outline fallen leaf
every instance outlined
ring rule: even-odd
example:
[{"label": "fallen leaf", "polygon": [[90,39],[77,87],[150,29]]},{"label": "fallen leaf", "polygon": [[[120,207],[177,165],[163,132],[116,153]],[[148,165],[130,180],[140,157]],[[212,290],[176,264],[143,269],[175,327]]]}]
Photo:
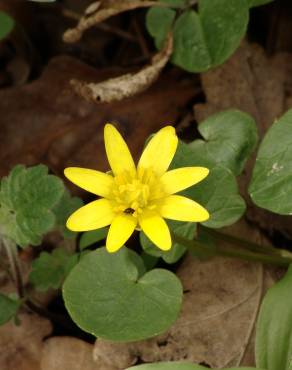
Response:
[{"label": "fallen leaf", "polygon": [[72,80],[71,83],[77,93],[86,99],[101,102],[109,102],[121,100],[135,95],[145,90],[156,81],[159,76],[161,71],[167,63],[171,55],[173,42],[170,35],[163,50],[158,53],[154,56],[150,65],[145,67],[136,73],[130,73],[98,83],[86,83],[76,80]]},{"label": "fallen leaf", "polygon": [[126,343],[114,343],[107,341],[102,340],[98,338],[94,346],[93,355],[94,361],[98,364],[103,364],[107,366],[116,370],[124,369],[136,363],[136,356],[130,349],[132,344]]},{"label": "fallen leaf", "polygon": [[94,361],[92,353],[93,349],[93,345],[76,338],[70,337],[53,337],[45,341],[41,359],[41,370],[82,370],[80,369],[89,370],[116,370],[112,367],[108,367],[101,365]]},{"label": "fallen leaf", "polygon": [[105,0],[101,2],[98,1],[91,4],[85,11],[85,15],[80,20],[78,24],[75,28],[67,30],[63,36],[64,41],[68,43],[72,43],[78,41],[82,36],[85,31],[89,28],[107,19],[120,13],[138,8],[145,7],[157,6],[157,1],[139,0],[122,0],[118,1],[114,0]]},{"label": "fallen leaf", "polygon": [[30,314],[19,314],[20,325],[16,326],[12,321],[0,327],[0,346],[1,350],[0,357],[0,368],[4,370],[40,370],[40,355],[43,345],[43,338],[49,335],[52,329],[49,321],[38,316]]},{"label": "fallen leaf", "polygon": [[[104,171],[108,170],[108,164],[104,150],[103,137],[103,127],[106,122],[112,122],[116,124],[128,143],[135,158],[139,157],[147,137],[169,123],[174,124],[188,105],[190,100],[199,94],[196,80],[177,71],[166,71],[155,84],[142,94],[128,99],[126,105],[124,101],[118,102],[97,104],[85,101],[75,94],[70,87],[69,82],[73,77],[82,80],[88,80],[101,81],[121,74],[121,69],[96,70],[73,58],[63,56],[53,59],[38,80],[24,86],[4,90],[0,90],[0,111],[5,113],[1,118],[0,153],[0,176],[6,175],[13,165],[20,163],[28,165],[44,163],[56,174],[62,176],[64,167],[75,166],[94,168]],[[75,186],[71,188],[77,193],[79,189]]]},{"label": "fallen leaf", "polygon": [[[144,362],[171,361],[185,361],[208,364],[212,368],[244,365],[249,367],[254,365],[253,343],[254,337],[254,326],[263,293],[274,281],[273,270],[264,269],[261,264],[249,263],[241,260],[229,259],[218,257],[203,262],[188,256],[178,270],[177,274],[183,284],[185,294],[181,314],[176,323],[164,334],[146,341],[131,343],[127,346],[119,347],[114,343],[104,345],[100,340],[96,341],[94,352],[99,354],[98,359],[102,363],[118,365],[118,357],[126,359],[118,369],[122,370],[138,359]],[[228,229],[234,234],[248,235],[255,240],[260,238],[257,232],[243,223]],[[113,353],[111,357],[107,357],[109,353]],[[114,357],[117,350],[118,356]]]},{"label": "fallen leaf", "polygon": [[267,57],[259,46],[249,44],[244,41],[241,46],[229,60],[221,66],[202,74],[201,79],[207,102],[202,104],[196,104],[194,108],[196,118],[200,121],[208,117],[211,113],[215,113],[223,109],[236,108],[248,113],[254,117],[259,125],[259,130],[262,135],[277,117],[282,113],[284,106],[284,76],[272,63]]}]

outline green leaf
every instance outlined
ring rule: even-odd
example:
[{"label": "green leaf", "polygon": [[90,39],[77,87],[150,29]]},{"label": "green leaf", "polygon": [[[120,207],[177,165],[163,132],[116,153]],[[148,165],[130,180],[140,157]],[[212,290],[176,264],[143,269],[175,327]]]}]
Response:
[{"label": "green leaf", "polygon": [[13,299],[10,297],[1,293],[0,294],[0,325],[3,325],[15,316],[20,306],[20,301],[17,299]]},{"label": "green leaf", "polygon": [[[239,45],[240,42],[246,32],[249,18],[249,8],[246,0],[199,0],[199,13],[193,10],[189,10],[182,13],[175,22],[173,30],[174,40],[174,49],[172,57],[173,63],[190,72],[200,72],[205,71],[212,67],[219,65],[229,58]],[[149,10],[146,20],[147,29],[154,38],[156,47],[161,48],[175,18],[175,14],[174,10],[155,7]]]},{"label": "green leaf", "polygon": [[178,148],[171,166],[173,168],[192,166],[203,166],[209,168],[210,170],[208,177],[201,182],[183,191],[182,194],[196,201],[205,207],[210,212],[210,219],[202,224],[211,228],[219,228],[230,225],[237,221],[243,214],[245,211],[245,203],[243,199],[238,193],[238,186],[235,178],[232,172],[228,169],[222,166],[216,165],[210,159],[197,151],[192,149],[193,143],[187,144],[180,142]]},{"label": "green leaf", "polygon": [[211,116],[200,124],[199,123],[198,130],[206,141],[202,140],[196,140],[190,145],[193,151],[199,154],[199,155],[209,157],[214,163],[222,165],[230,169],[235,175],[239,175],[242,171],[246,162],[250,155],[254,150],[258,139],[257,128],[254,119],[247,114],[237,110],[228,110]]},{"label": "green leaf", "polygon": [[57,248],[50,254],[46,252],[41,252],[40,256],[33,261],[32,266],[32,270],[29,276],[29,281],[34,285],[37,290],[44,291],[48,290],[49,288],[58,289],[62,284],[64,280],[71,270],[78,262],[78,254],[71,255],[69,252],[62,248]]},{"label": "green leaf", "polygon": [[[156,247],[147,237],[142,231],[140,234],[140,240],[142,247],[147,254],[158,257],[162,257],[165,262],[170,264],[175,263],[184,255],[187,249],[184,246],[177,243],[173,243],[172,248],[168,251],[163,251]],[[194,238],[196,231],[196,223],[191,223],[172,221],[167,221],[170,228],[173,232],[180,236],[191,240]]]},{"label": "green leaf", "polygon": [[145,267],[146,271],[152,270],[155,266],[157,263],[159,259],[159,257],[153,256],[143,251],[140,256],[143,261],[143,263]]},{"label": "green leaf", "polygon": [[252,179],[249,188],[249,193],[254,203],[258,206],[279,214],[286,215],[292,214],[292,159],[292,108],[272,125],[265,136],[260,146],[252,176]]},{"label": "green leaf", "polygon": [[255,7],[267,4],[272,2],[275,0],[248,0],[248,3],[250,7]]},{"label": "green leaf", "polygon": [[125,248],[114,254],[109,254],[104,247],[85,255],[79,263],[70,273],[63,286],[63,295],[66,307],[75,323],[84,330],[104,339],[114,341],[133,341],[145,339],[163,333],[176,319],[180,309],[182,298],[182,287],[178,278],[171,272],[161,269],[155,269],[142,275],[145,271],[141,258],[134,252]]},{"label": "green leaf", "polygon": [[9,15],[2,11],[0,11],[0,40],[4,39],[13,29],[15,25],[14,21]]},{"label": "green leaf", "polygon": [[79,246],[80,250],[82,250],[88,247],[105,239],[107,235],[108,231],[108,228],[101,228],[99,229],[86,232],[83,233],[80,239]]},{"label": "green leaf", "polygon": [[174,27],[174,51],[172,57],[172,62],[176,65],[190,72],[200,72],[211,68],[212,64],[211,56],[205,41],[205,37],[200,18],[198,14],[194,11],[187,11],[180,15],[177,20]]},{"label": "green leaf", "polygon": [[262,367],[271,370],[291,370],[292,366],[292,293],[292,267],[291,265],[284,278],[269,289],[262,303],[256,329],[256,362],[258,367]]},{"label": "green leaf", "polygon": [[245,34],[247,29],[249,18],[249,9],[245,0],[199,0],[199,13],[204,33],[205,40],[211,59],[213,67],[222,63],[229,58],[239,45],[241,40]]},{"label": "green leaf", "polygon": [[[159,362],[161,363],[145,364],[131,367],[124,370],[203,370],[207,369],[207,368],[203,366],[190,363],[182,362]],[[232,367],[234,368],[229,368],[224,370],[252,370],[252,369],[256,370],[255,368],[248,367],[244,367],[236,368]],[[257,370],[261,370],[262,369],[257,369]]]},{"label": "green leaf", "polygon": [[69,230],[66,226],[66,222],[68,218],[72,213],[83,205],[83,204],[82,200],[78,197],[71,197],[70,193],[66,190],[65,190],[60,200],[55,206],[53,209],[53,211],[56,217],[56,227],[60,229],[62,233],[65,238],[73,238],[77,235],[76,233]]},{"label": "green leaf", "polygon": [[171,28],[171,26],[175,18],[176,13],[173,9],[160,7],[153,7],[147,12],[146,19],[146,26],[150,35],[154,38],[156,49],[161,49],[165,41],[167,35]]},{"label": "green leaf", "polygon": [[0,233],[5,236],[13,240],[22,247],[30,245],[40,245],[42,236],[54,227],[56,219],[52,209],[60,199],[64,191],[64,186],[61,180],[53,175],[48,175],[48,170],[46,166],[42,165],[26,168],[22,165],[18,165],[12,169],[9,175],[1,180],[0,197]]}]

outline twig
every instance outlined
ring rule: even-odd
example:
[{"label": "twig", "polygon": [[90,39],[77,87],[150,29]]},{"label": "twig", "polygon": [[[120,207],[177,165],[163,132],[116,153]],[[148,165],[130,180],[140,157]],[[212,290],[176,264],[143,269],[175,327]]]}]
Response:
[{"label": "twig", "polygon": [[146,42],[142,34],[140,26],[136,19],[137,18],[133,18],[133,26],[137,35],[137,38],[142,52],[144,57],[150,58],[150,52]]},{"label": "twig", "polygon": [[165,4],[156,1],[140,0],[123,0],[122,2],[118,2],[116,0],[112,1],[108,1],[104,6],[98,7],[96,11],[87,15],[85,10],[85,15],[79,21],[76,27],[68,30],[64,33],[63,37],[64,41],[70,43],[77,42],[82,36],[85,31],[95,25],[102,22],[111,17],[126,11],[133,10],[137,8],[156,6],[165,6]]},{"label": "twig", "polygon": [[[105,23],[100,23],[95,25],[97,28],[105,32],[111,33],[115,35],[125,39],[131,42],[137,43],[138,41],[135,37],[128,32],[125,31],[117,27],[111,26]],[[73,11],[69,9],[63,9],[63,14],[65,17],[73,19],[79,21],[82,17],[82,15]]]}]

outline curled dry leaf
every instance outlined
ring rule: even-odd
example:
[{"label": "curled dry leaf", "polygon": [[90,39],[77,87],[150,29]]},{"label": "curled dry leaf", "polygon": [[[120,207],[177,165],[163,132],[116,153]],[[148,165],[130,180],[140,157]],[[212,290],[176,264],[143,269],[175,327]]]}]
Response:
[{"label": "curled dry leaf", "polygon": [[20,325],[16,326],[13,322],[9,322],[0,328],[0,346],[1,350],[0,357],[0,369],[7,370],[40,370],[40,355],[43,345],[43,338],[49,335],[51,331],[51,325],[49,321],[36,315],[27,314],[19,315]]},{"label": "curled dry leaf", "polygon": [[[273,283],[274,279],[270,270],[263,269],[263,265],[237,260],[218,257],[207,261],[199,261],[190,256],[185,259],[177,273],[183,284],[185,294],[181,313],[176,323],[165,333],[149,340],[129,344],[118,348],[119,356],[129,361],[118,369],[123,369],[138,359],[144,362],[175,361],[184,361],[207,364],[213,368],[218,368],[243,365],[248,366],[254,366],[253,342],[254,326],[262,296],[267,287]],[[94,354],[98,354],[99,363],[110,363],[114,366],[118,363],[114,356],[117,347],[115,343],[105,346],[99,339],[95,344]],[[238,226],[232,227],[230,233],[248,235],[255,240],[259,238],[258,233],[250,228],[245,223]],[[109,360],[108,353],[113,354]],[[125,353],[121,355],[122,349]]]},{"label": "curled dry leaf", "polygon": [[104,21],[109,18],[123,12],[134,9],[144,7],[149,7],[157,5],[157,1],[139,0],[105,0],[103,1],[97,1],[93,3],[85,10],[85,14],[80,20],[76,27],[68,30],[64,33],[63,38],[65,42],[69,43],[73,43],[78,41],[86,30],[99,23]]},{"label": "curled dry leaf", "polygon": [[162,51],[161,51],[154,56],[151,64],[145,67],[136,73],[130,73],[98,83],[87,83],[76,80],[71,80],[71,84],[76,92],[87,100],[92,101],[105,102],[109,103],[110,102],[122,100],[122,99],[133,96],[147,89],[150,85],[156,81],[161,71],[167,63],[172,52],[173,44],[172,36],[169,35],[165,46]]}]

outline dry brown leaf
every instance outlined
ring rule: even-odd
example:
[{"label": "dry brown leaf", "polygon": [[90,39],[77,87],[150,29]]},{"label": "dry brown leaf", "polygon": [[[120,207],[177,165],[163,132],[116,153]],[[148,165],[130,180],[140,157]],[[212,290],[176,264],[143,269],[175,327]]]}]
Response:
[{"label": "dry brown leaf", "polygon": [[[5,112],[1,117],[0,154],[0,176],[5,176],[13,166],[19,163],[30,165],[45,163],[56,174],[62,176],[64,167],[73,165],[83,167],[95,168],[104,171],[108,170],[108,165],[104,151],[103,140],[103,127],[106,122],[114,122],[119,128],[129,145],[135,159],[139,158],[146,138],[152,133],[157,131],[167,123],[175,123],[190,101],[200,93],[196,79],[191,78],[182,74],[177,70],[166,71],[146,92],[128,99],[126,105],[124,101],[102,104],[97,104],[80,99],[72,90],[68,82],[73,78],[89,81],[101,81],[121,74],[121,69],[95,69],[73,58],[66,56],[61,56],[51,60],[39,79],[21,87],[4,90],[0,90],[0,112]],[[75,186],[71,189],[76,193],[79,189]],[[7,110],[7,106],[13,106],[15,109]]]},{"label": "dry brown leaf", "polygon": [[103,1],[97,1],[91,4],[85,11],[85,15],[80,20],[78,24],[75,28],[67,30],[63,36],[64,41],[68,43],[72,43],[78,41],[86,30],[95,25],[106,20],[107,19],[120,13],[138,8],[144,7],[148,7],[158,5],[157,1],[139,0],[105,0]]},{"label": "dry brown leaf", "polygon": [[114,370],[125,369],[132,365],[136,363],[137,357],[131,349],[132,345],[127,343],[114,343],[98,339],[95,344],[93,354],[94,361],[98,364],[102,364],[109,367]]},{"label": "dry brown leaf", "polygon": [[18,327],[11,321],[0,328],[0,346],[1,350],[0,355],[0,370],[40,370],[40,355],[43,344],[42,339],[51,333],[51,325],[49,321],[36,315],[28,314],[21,314],[19,317],[21,323]]},{"label": "dry brown leaf", "polygon": [[54,337],[47,340],[44,345],[41,362],[41,370],[111,370],[116,370],[112,367],[108,367],[103,365],[99,365],[98,363],[93,361],[93,345],[76,338],[70,337]]},{"label": "dry brown leaf", "polygon": [[171,36],[169,36],[165,46],[162,51],[161,51],[154,56],[150,65],[145,67],[136,73],[130,73],[98,83],[87,83],[76,80],[72,80],[71,83],[77,93],[87,100],[92,101],[105,102],[107,103],[124,99],[135,95],[145,90],[157,80],[161,71],[167,63],[171,55],[173,42]]},{"label": "dry brown leaf", "polygon": [[236,108],[244,111],[252,115],[257,121],[259,125],[259,130],[262,135],[265,132],[277,117],[282,114],[284,106],[284,85],[285,79],[282,72],[272,64],[272,60],[268,59],[263,50],[258,45],[250,45],[245,41],[232,57],[224,64],[201,75],[201,79],[204,92],[206,96],[206,103],[194,105],[196,118],[200,121],[206,118],[211,114],[223,109]]},{"label": "dry brown leaf", "polygon": [[[179,318],[169,331],[158,337],[142,342],[133,343],[118,349],[120,358],[121,349],[125,352],[123,356],[130,363],[118,369],[123,369],[138,358],[146,362],[185,360],[191,362],[209,364],[212,368],[244,365],[249,366],[254,365],[253,346],[253,330],[263,292],[274,280],[268,271],[264,271],[262,265],[233,259],[217,258],[202,262],[188,256],[180,267],[177,274],[183,284],[185,294],[181,313]],[[96,341],[94,353],[99,353],[99,361],[109,361],[107,354],[112,352],[111,363],[116,365],[118,359],[113,359],[117,346],[113,343],[107,346],[105,351],[101,341]],[[235,234],[248,235],[254,240],[258,238],[257,233],[249,228],[245,223],[231,229]],[[107,358],[101,359],[102,352]]]}]

